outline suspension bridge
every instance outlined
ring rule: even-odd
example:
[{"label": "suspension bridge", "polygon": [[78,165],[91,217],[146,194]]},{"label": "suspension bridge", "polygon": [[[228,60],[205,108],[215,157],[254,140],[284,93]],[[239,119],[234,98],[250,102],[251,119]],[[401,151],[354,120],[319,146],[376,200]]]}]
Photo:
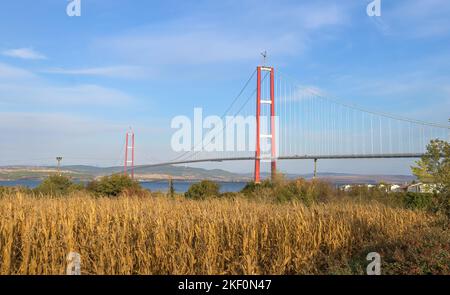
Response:
[{"label": "suspension bridge", "polygon": [[[135,170],[149,167],[210,162],[239,161],[254,161],[254,182],[261,182],[261,165],[270,165],[272,175],[276,175],[277,161],[296,160],[314,160],[316,173],[317,161],[323,159],[369,159],[420,158],[424,153],[428,142],[433,139],[450,140],[450,127],[446,125],[436,124],[371,110],[358,106],[345,103],[316,89],[303,86],[284,73],[278,72],[272,67],[258,66],[220,118],[227,122],[213,129],[207,139],[203,138],[193,143],[193,149],[181,152],[170,161],[134,166],[134,133],[127,134],[125,162],[125,172],[134,175]],[[246,129],[251,136],[245,139],[240,148],[236,148],[236,120],[240,118],[250,118],[247,125],[238,127]],[[232,149],[216,149],[207,147],[216,146],[218,139],[226,133],[228,136],[226,145]]]}]

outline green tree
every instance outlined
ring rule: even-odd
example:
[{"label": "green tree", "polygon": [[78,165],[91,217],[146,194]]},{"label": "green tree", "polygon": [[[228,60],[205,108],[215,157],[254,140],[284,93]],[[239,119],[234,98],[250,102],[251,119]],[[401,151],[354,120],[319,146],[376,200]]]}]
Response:
[{"label": "green tree", "polygon": [[197,199],[205,199],[209,197],[216,197],[220,195],[220,186],[216,183],[211,181],[205,180],[198,183],[194,183],[196,184],[191,185],[187,192],[186,191],[185,196],[186,198]]},{"label": "green tree", "polygon": [[125,175],[114,174],[114,175],[102,177],[100,180],[95,180],[91,182],[87,185],[87,189],[97,195],[105,196],[114,197],[118,196],[123,193],[135,194],[139,194],[142,190],[142,188],[138,182]]},{"label": "green tree", "polygon": [[425,183],[436,184],[437,190],[443,193],[450,193],[450,145],[448,142],[436,139],[431,141],[428,145],[426,153],[420,160],[416,162],[416,166],[411,167],[413,174],[421,181]]},{"label": "green tree", "polygon": [[82,184],[76,184],[71,181],[69,177],[58,175],[51,175],[42,182],[35,190],[35,192],[48,195],[65,195],[71,192],[84,189]]},{"label": "green tree", "polygon": [[450,145],[448,142],[440,140],[432,140],[427,147],[427,151],[423,157],[418,161],[416,163],[417,166],[412,167],[412,172],[420,181],[436,185],[435,195],[432,198],[432,203],[431,210],[438,212],[442,212],[450,218]]},{"label": "green tree", "polygon": [[173,198],[175,194],[175,191],[173,181],[171,177],[169,180],[169,188],[168,192],[169,196]]}]

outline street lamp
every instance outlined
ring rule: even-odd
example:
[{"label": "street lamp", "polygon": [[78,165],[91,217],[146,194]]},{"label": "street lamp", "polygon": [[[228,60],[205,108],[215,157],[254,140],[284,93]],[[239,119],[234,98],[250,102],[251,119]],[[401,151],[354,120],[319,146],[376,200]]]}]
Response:
[{"label": "street lamp", "polygon": [[58,161],[57,167],[58,173],[61,177],[60,169],[60,165],[63,158],[61,157],[56,157],[57,163]]}]

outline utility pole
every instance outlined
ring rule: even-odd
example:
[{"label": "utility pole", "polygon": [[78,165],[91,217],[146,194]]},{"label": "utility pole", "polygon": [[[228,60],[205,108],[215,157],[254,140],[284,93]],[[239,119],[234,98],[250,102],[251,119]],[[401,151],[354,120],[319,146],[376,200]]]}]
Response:
[{"label": "utility pole", "polygon": [[60,168],[61,166],[61,162],[63,158],[59,156],[57,158],[56,156],[57,163],[57,167],[58,175],[61,176]]},{"label": "utility pole", "polygon": [[314,174],[313,179],[316,179],[317,175],[317,163],[318,159],[314,159]]}]

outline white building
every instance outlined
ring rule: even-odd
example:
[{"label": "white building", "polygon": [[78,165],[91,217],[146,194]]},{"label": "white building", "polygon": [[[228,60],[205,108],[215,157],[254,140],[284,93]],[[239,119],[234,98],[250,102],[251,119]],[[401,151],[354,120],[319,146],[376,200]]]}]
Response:
[{"label": "white building", "polygon": [[432,193],[436,190],[436,186],[435,184],[417,183],[418,184],[413,184],[409,186],[408,185],[407,192],[420,193]]},{"label": "white building", "polygon": [[397,184],[392,184],[394,185],[391,185],[389,189],[391,193],[392,192],[402,192],[404,191],[403,187]]},{"label": "white building", "polygon": [[351,190],[353,186],[348,184],[346,185],[341,186],[341,190],[347,192]]}]

